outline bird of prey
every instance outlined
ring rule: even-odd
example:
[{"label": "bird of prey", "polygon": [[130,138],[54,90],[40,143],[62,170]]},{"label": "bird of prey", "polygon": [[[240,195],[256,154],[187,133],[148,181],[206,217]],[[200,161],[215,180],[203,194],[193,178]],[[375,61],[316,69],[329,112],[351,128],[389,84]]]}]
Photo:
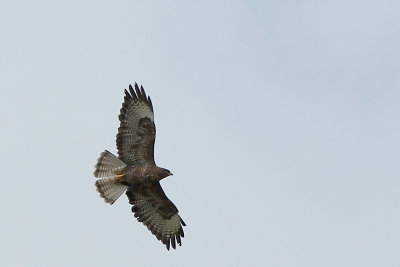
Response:
[{"label": "bird of prey", "polygon": [[173,174],[169,170],[156,166],[154,159],[154,147],[156,132],[152,102],[145,92],[142,86],[140,87],[135,83],[134,88],[129,84],[129,91],[125,90],[125,95],[119,117],[120,125],[116,139],[118,157],[106,150],[102,152],[95,166],[94,176],[98,178],[95,185],[100,195],[107,203],[112,204],[126,191],[133,212],[138,221],[143,223],[157,238],[165,244],[168,250],[172,246],[175,250],[177,242],[181,246],[181,239],[184,235],[182,226],[187,226],[178,213],[178,209],[166,196],[160,184],[160,180]]}]

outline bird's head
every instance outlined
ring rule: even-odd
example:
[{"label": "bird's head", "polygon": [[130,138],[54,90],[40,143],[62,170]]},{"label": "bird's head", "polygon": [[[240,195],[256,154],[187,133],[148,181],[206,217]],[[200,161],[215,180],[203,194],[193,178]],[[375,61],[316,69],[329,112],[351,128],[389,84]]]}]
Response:
[{"label": "bird's head", "polygon": [[160,168],[161,169],[160,178],[162,179],[167,177],[173,175],[168,169]]}]

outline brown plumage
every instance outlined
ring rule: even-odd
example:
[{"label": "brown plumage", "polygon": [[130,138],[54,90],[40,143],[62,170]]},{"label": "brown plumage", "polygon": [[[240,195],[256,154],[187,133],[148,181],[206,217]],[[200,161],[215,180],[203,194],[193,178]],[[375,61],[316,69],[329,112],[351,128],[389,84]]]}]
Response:
[{"label": "brown plumage", "polygon": [[186,225],[179,215],[176,206],[168,199],[158,181],[172,174],[169,170],[156,166],[154,159],[154,146],[156,131],[154,120],[153,108],[151,100],[146,94],[141,85],[140,89],[136,83],[134,88],[129,84],[129,91],[125,90],[125,96],[119,116],[120,124],[116,140],[118,152],[118,158],[108,151],[102,153],[95,167],[94,177],[101,178],[95,183],[98,193],[110,204],[114,203],[125,190],[130,202],[133,206],[132,211],[139,222],[141,222],[169,249],[171,245],[175,250],[177,242],[181,246],[181,237],[185,237],[182,227]]}]

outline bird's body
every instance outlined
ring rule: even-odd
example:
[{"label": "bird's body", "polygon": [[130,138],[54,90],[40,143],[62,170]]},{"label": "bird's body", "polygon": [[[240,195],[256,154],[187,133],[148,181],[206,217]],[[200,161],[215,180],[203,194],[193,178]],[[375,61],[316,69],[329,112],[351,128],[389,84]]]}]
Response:
[{"label": "bird's body", "polygon": [[137,184],[157,182],[166,177],[170,175],[169,171],[159,167],[154,164],[140,164],[142,165],[134,166],[130,165],[126,166],[120,174],[119,180],[123,183],[129,186],[132,186]]},{"label": "bird's body", "polygon": [[101,155],[95,167],[94,177],[101,178],[95,184],[100,196],[108,203],[112,204],[126,191],[129,201],[133,205],[132,210],[138,221],[143,222],[151,232],[169,248],[176,247],[176,242],[181,246],[181,239],[184,235],[182,227],[186,225],[179,215],[176,206],[167,198],[158,181],[173,174],[169,170],[156,166],[154,159],[154,146],[156,130],[154,122],[153,107],[150,97],[146,96],[143,87],[139,88],[135,83],[135,90],[129,85],[129,92],[125,89],[125,97],[119,118],[121,122],[116,139],[119,157],[106,150]]}]

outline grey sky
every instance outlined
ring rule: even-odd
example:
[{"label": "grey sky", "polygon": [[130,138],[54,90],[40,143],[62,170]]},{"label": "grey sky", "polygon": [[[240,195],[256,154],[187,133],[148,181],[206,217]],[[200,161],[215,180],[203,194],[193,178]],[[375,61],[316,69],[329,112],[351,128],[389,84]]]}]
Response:
[{"label": "grey sky", "polygon": [[[398,1],[352,1],[92,1],[3,1],[0,5],[1,59],[0,63],[1,83],[0,94],[2,165],[0,244],[2,266],[169,266],[363,266],[400,266],[400,170],[400,107],[400,25]],[[170,252],[142,225],[135,221],[125,194],[112,207],[104,203],[94,188],[93,167],[100,153],[106,149],[116,153],[115,138],[124,88],[135,81],[142,84],[153,100],[157,130],[155,153],[157,165],[171,170],[175,175],[162,181],[165,192],[178,208],[187,225],[182,247]]]}]

